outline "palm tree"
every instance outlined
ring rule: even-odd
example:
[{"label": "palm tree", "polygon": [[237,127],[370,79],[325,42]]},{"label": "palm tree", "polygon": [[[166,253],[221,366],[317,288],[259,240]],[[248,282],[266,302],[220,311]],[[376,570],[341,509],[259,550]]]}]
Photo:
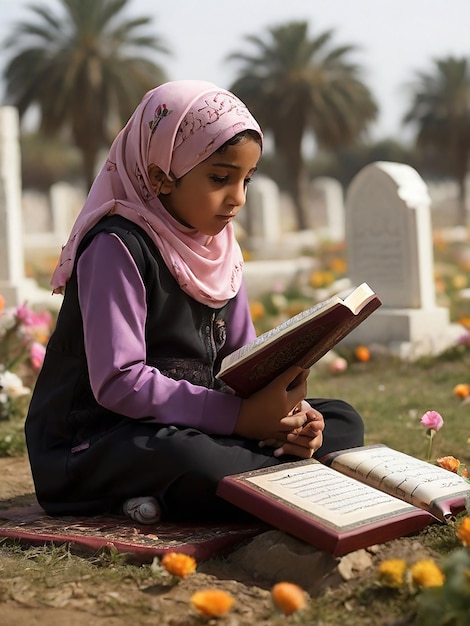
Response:
[{"label": "palm tree", "polygon": [[255,49],[253,54],[238,52],[230,55],[229,60],[241,61],[243,65],[238,78],[231,88],[249,107],[264,129],[272,132],[276,150],[281,157],[286,174],[286,186],[295,204],[299,229],[306,227],[301,194],[304,166],[302,154],[302,141],[308,130],[312,133],[319,148],[332,150],[349,145],[357,140],[377,114],[377,106],[369,90],[359,78],[359,67],[346,59],[356,49],[349,45],[332,48],[333,31],[329,30],[309,39],[307,22],[293,22],[285,25],[269,28],[265,38],[252,35],[245,38]]},{"label": "palm tree", "polygon": [[66,130],[81,153],[85,182],[90,187],[94,177],[99,150],[110,142],[117,129],[126,121],[145,92],[166,79],[163,69],[142,53],[168,53],[158,36],[142,29],[151,25],[151,19],[147,17],[125,19],[121,13],[129,6],[129,0],[60,0],[63,10],[61,14],[39,4],[30,6],[30,20],[19,22],[4,45],[13,54],[4,71],[7,100],[18,108],[21,118],[31,106],[36,106],[40,113],[40,131],[52,135]]},{"label": "palm tree", "polygon": [[467,220],[465,182],[470,154],[470,65],[466,58],[448,57],[434,60],[434,68],[428,72],[418,72],[411,87],[413,93],[411,106],[404,118],[405,123],[415,122],[418,127],[416,142],[419,149],[439,153],[440,172],[449,172],[456,180],[459,187],[459,201],[457,221],[461,225],[466,225]]}]

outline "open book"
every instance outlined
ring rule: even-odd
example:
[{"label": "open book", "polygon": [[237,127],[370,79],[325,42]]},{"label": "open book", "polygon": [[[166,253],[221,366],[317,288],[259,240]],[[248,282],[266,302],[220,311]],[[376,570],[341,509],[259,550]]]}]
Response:
[{"label": "open book", "polygon": [[226,500],[276,527],[337,556],[415,532],[436,521],[447,522],[464,509],[470,498],[470,483],[459,475],[379,444],[346,450],[326,456],[320,462],[313,459],[294,462],[226,477],[220,481],[217,493]]},{"label": "open book", "polygon": [[217,376],[240,395],[247,397],[264,386],[292,365],[308,368],[323,356],[381,305],[380,299],[365,282],[346,294],[339,294],[304,311],[282,323],[224,358]]}]

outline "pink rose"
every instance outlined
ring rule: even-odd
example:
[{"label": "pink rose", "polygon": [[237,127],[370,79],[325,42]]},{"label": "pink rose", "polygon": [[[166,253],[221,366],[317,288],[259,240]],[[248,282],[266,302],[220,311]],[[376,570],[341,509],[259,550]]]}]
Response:
[{"label": "pink rose", "polygon": [[432,430],[437,432],[444,425],[444,421],[441,415],[436,411],[427,411],[421,418],[421,422],[427,429]]},{"label": "pink rose", "polygon": [[31,363],[34,370],[39,371],[41,368],[44,360],[45,354],[45,346],[38,342],[33,342],[30,347],[30,353]]},{"label": "pink rose", "polygon": [[25,325],[27,327],[33,325],[33,318],[34,312],[25,304],[19,305],[16,309],[15,315],[18,321]]}]

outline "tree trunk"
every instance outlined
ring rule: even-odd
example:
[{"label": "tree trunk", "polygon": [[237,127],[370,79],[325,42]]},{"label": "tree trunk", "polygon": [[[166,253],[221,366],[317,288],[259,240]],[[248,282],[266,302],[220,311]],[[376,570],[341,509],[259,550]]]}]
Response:
[{"label": "tree trunk", "polygon": [[467,217],[466,198],[466,176],[464,175],[458,177],[458,196],[457,219],[457,226],[467,226],[468,216]]},{"label": "tree trunk", "polygon": [[89,191],[94,181],[95,175],[95,171],[96,155],[91,153],[90,151],[86,151],[82,149],[82,169],[86,186],[87,193]]},{"label": "tree trunk", "polygon": [[307,229],[307,222],[305,214],[305,208],[304,208],[302,195],[300,189],[300,183],[298,180],[294,180],[290,179],[289,182],[289,193],[293,201],[297,225],[298,230],[303,230]]}]

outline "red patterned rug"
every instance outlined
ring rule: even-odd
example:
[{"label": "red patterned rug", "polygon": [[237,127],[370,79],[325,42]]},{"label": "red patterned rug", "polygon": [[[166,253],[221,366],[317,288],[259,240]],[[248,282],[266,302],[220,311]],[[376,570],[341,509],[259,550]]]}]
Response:
[{"label": "red patterned rug", "polygon": [[113,548],[121,552],[130,554],[139,562],[151,562],[154,557],[170,551],[180,552],[193,556],[196,560],[203,561],[228,552],[238,544],[266,530],[266,526],[261,524],[245,525],[174,524],[160,523],[154,526],[139,525],[126,518],[114,516],[72,517],[49,517],[33,497],[23,498],[19,501],[0,502],[0,538],[13,538],[30,545],[59,544],[69,543],[71,548],[96,552],[105,548]]}]

